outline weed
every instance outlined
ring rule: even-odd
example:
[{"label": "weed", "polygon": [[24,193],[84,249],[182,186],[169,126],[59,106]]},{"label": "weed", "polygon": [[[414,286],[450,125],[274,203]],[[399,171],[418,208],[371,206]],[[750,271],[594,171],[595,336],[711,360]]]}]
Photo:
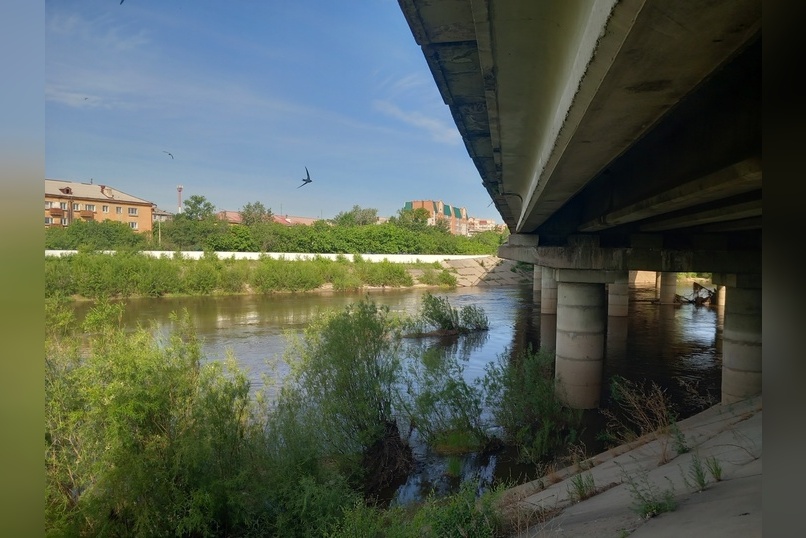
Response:
[{"label": "weed", "polygon": [[632,508],[640,517],[648,519],[665,512],[675,511],[677,505],[674,495],[674,486],[668,478],[670,487],[663,490],[649,480],[648,472],[644,470],[640,471],[636,478],[621,468],[623,476],[634,502]]},{"label": "weed", "polygon": [[683,454],[688,452],[692,449],[686,444],[686,439],[676,422],[672,422],[670,429],[673,440],[673,446],[675,450],[678,454]]},{"label": "weed", "polygon": [[720,463],[717,458],[712,456],[713,457],[706,458],[705,463],[710,473],[715,481],[722,481],[722,476],[723,470]]},{"label": "weed", "polygon": [[706,488],[707,482],[706,470],[702,462],[697,454],[694,454],[691,461],[687,474],[683,474],[683,479],[686,486],[693,490],[700,492]]},{"label": "weed", "polygon": [[572,501],[579,502],[591,497],[596,494],[596,488],[594,478],[591,473],[583,473],[575,475],[570,481],[570,485],[568,487],[568,492]]},{"label": "weed", "polygon": [[[665,391],[654,382],[642,386],[619,376],[612,378],[610,388],[612,400],[615,404],[614,409],[603,409],[602,412],[608,421],[607,428],[611,437],[622,443],[628,443],[642,436],[651,434],[660,444],[660,463],[666,463],[669,459],[668,446],[670,438],[674,436],[675,422],[676,416],[672,409],[671,403]],[[674,438],[677,446],[686,448],[682,432]]]}]

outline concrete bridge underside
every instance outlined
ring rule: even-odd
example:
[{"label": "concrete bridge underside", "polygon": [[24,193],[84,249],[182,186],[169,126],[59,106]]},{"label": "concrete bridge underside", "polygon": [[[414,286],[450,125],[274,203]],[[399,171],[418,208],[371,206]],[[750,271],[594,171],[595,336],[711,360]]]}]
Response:
[{"label": "concrete bridge underside", "polygon": [[761,189],[761,0],[676,1],[648,0],[398,0],[402,10],[489,195],[512,235],[499,252],[500,257],[536,264],[536,299],[556,309],[557,383],[574,407],[596,407],[607,317],[625,311],[623,287],[629,271],[658,271],[668,281],[676,272],[711,272],[717,285],[725,288],[722,401],[734,401],[761,393]]}]

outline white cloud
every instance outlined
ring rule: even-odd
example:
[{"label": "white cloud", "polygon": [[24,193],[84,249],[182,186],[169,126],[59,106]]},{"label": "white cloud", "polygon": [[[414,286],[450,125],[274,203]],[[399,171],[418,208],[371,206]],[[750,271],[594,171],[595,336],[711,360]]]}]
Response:
[{"label": "white cloud", "polygon": [[460,144],[461,138],[455,126],[447,124],[439,120],[427,116],[419,112],[405,112],[395,105],[387,101],[377,100],[373,104],[375,109],[389,116],[397,119],[420,129],[424,130],[430,134],[431,139],[437,142],[455,145]]}]

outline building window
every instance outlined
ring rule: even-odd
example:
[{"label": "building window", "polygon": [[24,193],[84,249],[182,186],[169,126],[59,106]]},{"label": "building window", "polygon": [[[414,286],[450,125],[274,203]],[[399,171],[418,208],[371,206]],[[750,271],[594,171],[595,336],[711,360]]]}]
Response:
[{"label": "building window", "polygon": [[138,214],[138,209],[133,207],[132,208],[128,208],[128,214],[131,216],[137,216]]},{"label": "building window", "polygon": [[102,212],[105,213],[109,213],[109,206],[107,205],[102,205]]},{"label": "building window", "polygon": [[79,211],[80,209],[80,204],[76,203],[73,203],[73,210],[75,211]]},{"label": "building window", "polygon": [[45,217],[45,224],[48,225],[53,224],[53,218],[49,217]]},{"label": "building window", "polygon": [[50,209],[52,206],[52,202],[48,201],[45,201],[45,209]]},{"label": "building window", "polygon": [[95,211],[96,208],[95,204],[85,204],[85,210],[90,211]]},{"label": "building window", "polygon": [[67,202],[60,202],[60,207],[62,210],[66,210],[68,209],[68,205]]},{"label": "building window", "polygon": [[63,217],[62,219],[61,217],[61,224],[66,226],[67,224],[68,226],[68,218]]},{"label": "building window", "polygon": [[122,214],[122,207],[118,206],[116,208],[116,214]]},{"label": "building window", "polygon": [[138,223],[136,222],[129,222],[130,229],[131,228],[135,230],[138,229]]}]

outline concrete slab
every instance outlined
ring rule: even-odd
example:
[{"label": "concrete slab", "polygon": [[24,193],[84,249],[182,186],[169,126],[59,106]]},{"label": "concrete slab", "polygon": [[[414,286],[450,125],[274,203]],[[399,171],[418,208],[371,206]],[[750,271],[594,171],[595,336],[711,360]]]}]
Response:
[{"label": "concrete slab", "polygon": [[[762,507],[761,498],[762,470],[762,406],[760,397],[727,406],[720,404],[678,423],[687,451],[676,452],[668,437],[650,435],[600,454],[581,463],[506,492],[501,504],[509,513],[517,537],[560,536],[568,537],[613,536],[675,537],[688,534],[696,536],[761,536]],[[661,498],[666,492],[670,494],[677,505],[676,510],[642,518],[635,509],[644,498]],[[598,493],[582,501],[575,501],[572,479],[579,475],[590,475]],[[708,462],[717,462],[720,469],[715,472],[709,469]],[[534,514],[551,515],[538,524]]]}]

